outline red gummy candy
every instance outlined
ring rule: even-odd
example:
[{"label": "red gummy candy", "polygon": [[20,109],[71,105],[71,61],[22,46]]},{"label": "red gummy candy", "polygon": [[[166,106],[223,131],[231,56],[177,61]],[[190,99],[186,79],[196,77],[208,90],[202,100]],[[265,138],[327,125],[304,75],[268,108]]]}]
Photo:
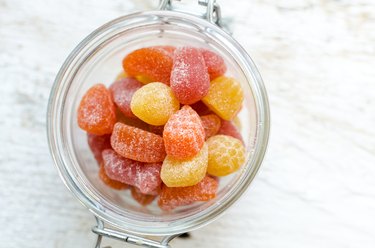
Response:
[{"label": "red gummy candy", "polygon": [[198,114],[200,116],[205,115],[207,115],[213,112],[201,101],[199,101],[195,103],[191,105],[190,105]]},{"label": "red gummy candy", "polygon": [[101,164],[100,167],[99,174],[99,178],[108,186],[114,189],[119,190],[127,189],[129,187],[128,185],[118,181],[114,180],[113,180],[107,176],[107,175],[104,168],[104,164]]},{"label": "red gummy candy", "polygon": [[208,114],[210,115],[205,115],[200,117],[202,122],[202,125],[205,131],[205,139],[207,139],[212,136],[218,133],[219,130],[221,126],[221,121],[219,117],[217,115],[213,114]]},{"label": "red gummy candy", "polygon": [[156,195],[151,195],[143,194],[138,188],[134,187],[132,187],[131,190],[131,194],[134,200],[135,200],[140,204],[143,206],[147,206],[147,205],[151,204],[156,197]]},{"label": "red gummy candy", "polygon": [[185,104],[192,104],[202,99],[208,93],[210,85],[209,75],[204,60],[202,53],[197,48],[187,47],[183,47],[181,48],[177,48],[174,53],[173,68],[171,74],[171,88],[176,97],[180,103]]},{"label": "red gummy candy", "polygon": [[109,89],[111,93],[114,102],[117,106],[120,111],[127,117],[131,117],[133,118],[137,117],[132,113],[130,106],[130,103],[134,92],[143,86],[140,82],[133,78],[125,78],[117,81],[112,84]]},{"label": "red gummy candy", "polygon": [[161,168],[161,163],[156,163],[148,164],[136,161],[122,157],[115,152],[111,149],[107,149],[102,152],[104,164],[105,171],[109,178],[138,188],[144,194],[157,195],[160,190],[161,184],[160,172]]},{"label": "red gummy candy", "polygon": [[166,210],[171,210],[179,206],[188,205],[194,202],[199,201],[207,201],[216,197],[216,193],[218,188],[218,180],[214,179],[207,175],[202,181],[195,185],[186,187],[168,187],[163,184],[158,203],[161,209]]},{"label": "red gummy candy", "polygon": [[94,134],[99,135],[108,134],[112,132],[113,126],[116,122],[115,107],[114,103],[112,101],[110,93],[103,84],[97,84],[89,89],[83,97],[81,101],[79,106],[77,115],[78,123],[79,127],[88,132]]},{"label": "red gummy candy", "polygon": [[88,144],[95,158],[99,165],[101,164],[103,160],[102,157],[102,151],[106,149],[110,149],[111,147],[110,140],[110,136],[112,135],[108,134],[102,135],[100,136],[88,133],[87,134],[87,138]]},{"label": "red gummy candy", "polygon": [[232,137],[235,138],[239,139],[242,143],[243,144],[245,144],[241,134],[238,130],[236,126],[234,125],[232,121],[221,120],[221,126],[218,132],[218,134],[227,135]]},{"label": "red gummy candy", "polygon": [[222,75],[225,73],[227,68],[225,63],[222,57],[216,53],[212,51],[205,49],[201,49],[201,52],[204,58],[205,63],[207,67],[210,78],[210,80],[212,80]]},{"label": "red gummy candy", "polygon": [[205,132],[202,125],[200,118],[196,112],[189,106],[185,105],[178,111],[172,115],[164,127],[163,138],[165,147],[167,154],[176,159],[186,159],[191,157],[197,154],[201,149],[204,143],[205,139]]},{"label": "red gummy candy", "polygon": [[161,82],[169,85],[170,81],[170,76],[173,64],[173,59],[170,52],[160,48],[142,48],[134,51],[129,54],[124,58],[123,63],[123,67],[126,72],[129,76],[142,76],[146,77],[152,81],[157,82]]},{"label": "red gummy candy", "polygon": [[132,159],[138,161],[150,163],[158,162],[162,162],[166,155],[162,137],[152,133],[119,122],[115,124],[111,138],[111,143],[112,147],[117,153],[126,158]]}]

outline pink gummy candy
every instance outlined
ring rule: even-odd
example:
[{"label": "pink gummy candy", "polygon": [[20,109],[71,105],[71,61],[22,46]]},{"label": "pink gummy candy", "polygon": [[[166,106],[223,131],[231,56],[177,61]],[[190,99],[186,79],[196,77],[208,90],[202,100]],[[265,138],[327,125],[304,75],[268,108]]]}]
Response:
[{"label": "pink gummy candy", "polygon": [[88,144],[95,158],[99,165],[103,161],[102,156],[102,151],[106,149],[110,149],[111,148],[110,139],[111,134],[100,135],[96,135],[88,133],[87,134],[87,138]]},{"label": "pink gummy candy", "polygon": [[124,78],[115,82],[111,85],[109,89],[111,93],[114,102],[118,108],[124,115],[124,116],[129,117],[136,118],[136,117],[132,112],[130,107],[130,103],[134,92],[143,86],[140,82],[133,78]]},{"label": "pink gummy candy", "polygon": [[204,58],[205,63],[207,67],[210,78],[210,80],[212,80],[224,74],[225,73],[227,68],[223,59],[221,56],[214,52],[206,49],[201,49],[201,52]]},{"label": "pink gummy candy", "polygon": [[161,186],[160,169],[161,171],[161,163],[153,163],[149,164],[136,161],[122,157],[115,152],[111,149],[105,149],[102,153],[104,164],[105,171],[108,177],[114,180],[130,185],[137,187],[144,194],[153,195],[157,195],[160,190]]},{"label": "pink gummy candy", "polygon": [[192,104],[202,99],[208,92],[210,85],[210,81],[209,76],[202,53],[197,48],[189,47],[182,47],[176,49],[174,53],[173,67],[171,74],[171,88],[176,97],[180,103],[185,104]]}]

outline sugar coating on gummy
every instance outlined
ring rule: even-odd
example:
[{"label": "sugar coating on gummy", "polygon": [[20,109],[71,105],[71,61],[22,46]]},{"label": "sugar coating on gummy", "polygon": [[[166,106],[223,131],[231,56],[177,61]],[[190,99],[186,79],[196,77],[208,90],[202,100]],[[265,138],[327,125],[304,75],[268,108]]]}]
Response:
[{"label": "sugar coating on gummy", "polygon": [[169,156],[166,157],[163,163],[161,171],[161,178],[164,184],[170,187],[183,187],[195,185],[199,182],[205,177],[207,169],[208,159],[208,147],[206,143],[204,145],[198,154],[191,158],[186,160],[177,160]]},{"label": "sugar coating on gummy", "polygon": [[211,86],[208,93],[202,100],[208,107],[220,117],[225,120],[229,120],[233,119],[241,108],[244,96],[241,86],[235,79],[223,76],[221,76],[212,81],[211,82]]},{"label": "sugar coating on gummy", "polygon": [[192,104],[202,99],[208,92],[210,85],[209,75],[207,70],[202,53],[197,48],[189,47],[182,47],[176,49],[174,53],[173,68],[171,74],[171,89],[181,104]]},{"label": "sugar coating on gummy", "polygon": [[161,162],[163,161],[166,155],[162,137],[153,133],[118,122],[115,124],[111,138],[111,145],[114,150],[120,155],[126,158],[142,162],[150,163]]},{"label": "sugar coating on gummy", "polygon": [[99,173],[99,177],[102,181],[103,183],[112,188],[117,190],[121,190],[129,188],[129,186],[128,185],[118,181],[112,179],[108,177],[105,171],[104,164],[101,164],[100,166]]},{"label": "sugar coating on gummy", "polygon": [[205,115],[200,117],[202,122],[203,127],[205,131],[205,139],[207,139],[212,136],[218,133],[219,130],[221,126],[221,120],[217,115],[213,114],[208,114],[210,115]]},{"label": "sugar coating on gummy", "polygon": [[109,178],[135,187],[139,188],[140,192],[144,194],[156,195],[159,191],[161,186],[160,172],[161,168],[161,163],[152,163],[148,164],[136,161],[122,157],[115,152],[111,149],[105,149],[102,154],[104,163],[104,167],[105,171]]},{"label": "sugar coating on gummy", "polygon": [[218,134],[221,134],[233,137],[238,139],[243,143],[241,144],[245,144],[241,134],[238,129],[233,122],[234,121],[225,121],[225,120],[221,122],[221,126],[218,132]]},{"label": "sugar coating on gummy", "polygon": [[103,160],[102,157],[102,152],[103,150],[111,148],[110,139],[111,134],[100,135],[96,135],[88,133],[87,134],[87,138],[88,144],[99,166],[101,164]]},{"label": "sugar coating on gummy", "polygon": [[135,200],[140,204],[143,206],[146,206],[152,203],[156,197],[156,195],[150,195],[144,194],[136,187],[132,187],[131,190],[131,194],[134,200]]},{"label": "sugar coating on gummy", "polygon": [[170,53],[164,49],[160,48],[148,47],[150,48],[142,48],[134,51],[127,55],[123,60],[123,67],[126,72],[129,76],[138,77],[142,77],[146,78],[150,82],[162,82],[169,85],[170,81],[170,76],[173,64],[173,58]]},{"label": "sugar coating on gummy", "polygon": [[207,67],[210,78],[210,80],[212,80],[220,76],[224,75],[227,69],[226,65],[223,58],[219,55],[216,53],[210,50],[206,49],[200,49],[202,54],[204,58],[205,63]]},{"label": "sugar coating on gummy", "polygon": [[210,138],[206,141],[208,145],[209,154],[208,155],[208,166],[207,171],[210,175],[217,176],[225,176],[230,174],[236,171],[244,164],[245,160],[245,148],[239,140],[230,136],[224,135],[215,135]]},{"label": "sugar coating on gummy", "polygon": [[177,99],[174,95],[171,89],[166,85],[162,83],[156,82],[145,85],[137,90],[132,97],[130,106],[133,113],[140,119],[149,124],[157,126],[160,125],[164,125],[168,121],[169,117],[179,109],[180,105]]},{"label": "sugar coating on gummy", "polygon": [[207,176],[197,184],[193,186],[183,187],[168,187],[163,184],[159,199],[158,204],[161,209],[168,211],[180,206],[188,205],[194,202],[199,201],[207,201],[216,197],[218,186],[218,180],[214,179],[209,176]]},{"label": "sugar coating on gummy", "polygon": [[109,89],[110,90],[113,101],[121,112],[126,116],[129,117],[135,117],[131,110],[130,105],[133,94],[140,88],[143,86],[140,82],[133,78],[125,78],[117,81],[112,84]]},{"label": "sugar coating on gummy", "polygon": [[185,105],[178,111],[172,115],[164,127],[163,136],[166,153],[173,158],[182,160],[190,158],[196,155],[201,149],[204,143],[205,139],[205,132],[202,125],[200,118],[196,112],[189,106]]},{"label": "sugar coating on gummy", "polygon": [[110,93],[103,84],[97,84],[90,88],[83,97],[78,108],[77,115],[78,124],[80,128],[92,134],[101,135],[108,134],[112,132],[113,126],[116,122],[115,107],[114,103],[112,101]]}]

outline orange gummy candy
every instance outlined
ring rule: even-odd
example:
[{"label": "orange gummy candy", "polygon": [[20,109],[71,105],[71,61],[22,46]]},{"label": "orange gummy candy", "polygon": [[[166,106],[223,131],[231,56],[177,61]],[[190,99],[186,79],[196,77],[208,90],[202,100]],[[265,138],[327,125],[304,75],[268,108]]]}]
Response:
[{"label": "orange gummy candy", "polygon": [[123,63],[123,67],[126,72],[129,76],[137,77],[141,76],[147,79],[148,82],[162,82],[169,85],[170,81],[170,76],[173,64],[173,58],[171,55],[171,53],[161,48],[151,48],[142,48],[134,51],[129,54],[124,58]]},{"label": "orange gummy candy", "polygon": [[205,139],[207,139],[212,136],[218,133],[219,130],[221,126],[221,120],[217,115],[213,114],[208,114],[210,115],[205,115],[200,117],[202,122],[203,127],[205,131]]},{"label": "orange gummy candy", "polygon": [[92,134],[101,135],[108,134],[112,132],[113,126],[116,121],[115,106],[112,101],[110,93],[103,84],[97,84],[90,88],[83,97],[80,103],[77,113],[78,124],[80,128]]},{"label": "orange gummy candy", "polygon": [[171,210],[179,206],[188,205],[194,202],[199,201],[207,201],[216,197],[216,193],[218,188],[218,181],[215,179],[207,176],[197,184],[193,186],[183,187],[168,187],[165,185],[163,185],[158,203],[161,209],[166,210]]},{"label": "orange gummy candy", "polygon": [[129,187],[128,185],[118,181],[112,179],[108,177],[105,171],[103,163],[102,165],[101,163],[99,173],[99,177],[103,182],[104,183],[108,186],[114,189],[119,190],[127,189]]},{"label": "orange gummy candy", "polygon": [[201,149],[204,143],[205,139],[205,134],[200,118],[196,112],[189,106],[185,105],[178,111],[172,115],[164,127],[163,137],[166,151],[167,154],[176,159],[186,159],[191,157],[197,154]]},{"label": "orange gummy candy", "polygon": [[118,122],[115,124],[111,138],[111,144],[113,149],[120,155],[126,158],[142,162],[150,163],[161,162],[163,161],[166,155],[162,137],[153,133]]},{"label": "orange gummy candy", "polygon": [[132,187],[131,190],[131,194],[134,200],[135,200],[140,204],[143,206],[146,206],[152,203],[156,197],[156,195],[150,195],[144,194],[136,187]]}]

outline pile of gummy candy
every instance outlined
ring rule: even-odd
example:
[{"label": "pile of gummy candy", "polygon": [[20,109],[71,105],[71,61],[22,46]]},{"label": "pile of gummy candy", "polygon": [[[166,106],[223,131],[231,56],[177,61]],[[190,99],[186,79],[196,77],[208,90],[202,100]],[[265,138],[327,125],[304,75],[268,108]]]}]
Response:
[{"label": "pile of gummy candy", "polygon": [[216,197],[220,178],[236,171],[244,164],[246,155],[244,143],[235,121],[237,114],[241,109],[244,96],[241,86],[235,79],[224,75],[227,68],[222,57],[208,49],[189,47],[155,46],[138,49],[125,56],[122,62],[123,71],[108,89],[102,84],[93,85],[85,94],[79,105],[77,118],[79,127],[87,132],[89,146],[100,166],[99,177],[106,185],[116,190],[130,189],[134,199],[145,207],[158,197],[158,204],[160,208],[167,211],[199,201],[207,201]]}]

